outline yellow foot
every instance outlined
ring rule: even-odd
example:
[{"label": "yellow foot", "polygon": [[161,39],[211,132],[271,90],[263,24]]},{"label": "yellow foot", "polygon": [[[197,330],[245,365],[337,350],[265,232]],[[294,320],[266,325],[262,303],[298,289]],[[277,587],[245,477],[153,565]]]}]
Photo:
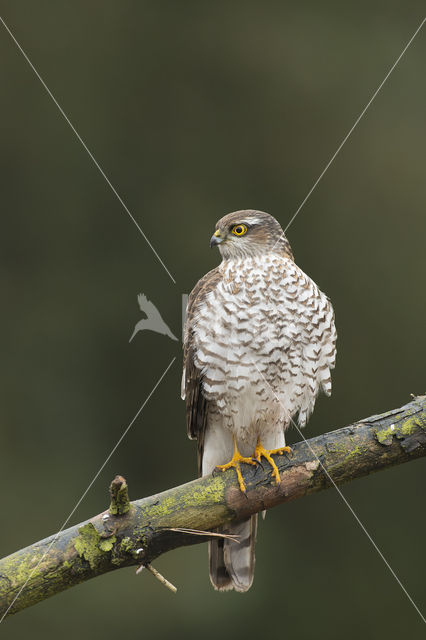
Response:
[{"label": "yellow foot", "polygon": [[265,449],[259,439],[253,457],[257,462],[260,462],[262,456],[267,459],[271,466],[273,470],[273,475],[277,483],[281,482],[279,471],[276,464],[271,456],[277,454],[281,455],[285,452],[286,453],[292,453],[292,449],[287,446],[281,448],[269,450]]},{"label": "yellow foot", "polygon": [[235,468],[240,488],[240,489],[244,494],[246,491],[246,487],[241,473],[240,464],[243,463],[247,464],[256,465],[257,463],[253,458],[241,456],[234,441],[234,452],[233,457],[230,462],[223,465],[219,465],[215,468],[223,472],[231,468]]}]

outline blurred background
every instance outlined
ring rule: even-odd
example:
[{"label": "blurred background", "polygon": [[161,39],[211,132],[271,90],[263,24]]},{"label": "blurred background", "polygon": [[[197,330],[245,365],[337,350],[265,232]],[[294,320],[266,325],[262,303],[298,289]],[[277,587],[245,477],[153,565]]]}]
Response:
[{"label": "blurred background", "polygon": [[[144,331],[128,344],[135,324],[142,316],[136,300],[140,291],[153,301],[175,334],[181,336],[181,298],[220,258],[208,245],[216,220],[232,210],[257,207],[276,216],[284,228],[424,16],[423,2],[209,2],[57,1],[2,0],[2,16],[172,274],[168,275],[89,157],[4,28],[0,28],[2,230],[0,283],[2,292],[0,410],[3,490],[0,549],[3,556],[57,531],[173,357],[177,359],[72,518],[70,525],[84,520],[108,507],[108,484],[118,472],[126,477],[133,500],[188,481],[196,476],[196,446],[185,438],[184,404],[180,399],[181,343]],[[425,105],[424,69],[426,33],[423,29],[287,232],[298,263],[333,300],[338,331],[338,357],[332,399],[321,398],[305,432],[307,438],[409,402],[411,393],[425,393]],[[107,640],[121,636],[208,638],[271,634],[300,638],[421,638],[424,630],[420,618],[336,492],[331,490],[271,510],[259,529],[255,583],[248,594],[218,594],[210,588],[205,545],[177,550],[158,559],[154,565],[179,587],[175,597],[147,573],[135,577],[134,569],[120,570],[64,592],[7,620],[1,630],[5,638],[72,638],[90,633]],[[424,552],[424,461],[417,461],[350,483],[342,491],[419,607],[425,609]]]}]

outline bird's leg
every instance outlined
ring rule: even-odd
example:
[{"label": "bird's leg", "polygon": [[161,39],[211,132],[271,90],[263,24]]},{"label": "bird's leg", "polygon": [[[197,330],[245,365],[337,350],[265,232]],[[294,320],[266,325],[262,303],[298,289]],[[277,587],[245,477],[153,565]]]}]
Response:
[{"label": "bird's leg", "polygon": [[276,449],[269,450],[265,449],[261,443],[260,438],[258,440],[255,450],[253,458],[259,463],[262,457],[266,458],[270,464],[273,470],[273,475],[277,483],[281,482],[279,471],[276,464],[271,456],[277,454],[281,455],[285,452],[288,453],[292,453],[292,449],[290,447],[286,446]]},{"label": "bird's leg", "polygon": [[233,454],[231,461],[223,465],[217,465],[217,469],[223,472],[231,468],[235,468],[240,488],[240,489],[244,494],[246,491],[246,487],[241,473],[240,464],[243,463],[254,465],[258,464],[253,458],[249,457],[243,457],[240,453],[238,449],[235,437],[233,435],[233,445],[234,449]]}]

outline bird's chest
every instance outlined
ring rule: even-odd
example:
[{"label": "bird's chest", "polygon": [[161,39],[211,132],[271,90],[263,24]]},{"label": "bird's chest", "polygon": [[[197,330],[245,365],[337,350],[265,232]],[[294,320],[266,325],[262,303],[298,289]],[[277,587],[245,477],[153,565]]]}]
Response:
[{"label": "bird's chest", "polygon": [[218,342],[227,348],[229,357],[248,355],[259,356],[264,350],[265,345],[272,347],[277,341],[281,343],[296,316],[296,307],[287,295],[282,266],[278,260],[261,258],[232,263],[224,269],[223,278],[212,295],[211,299],[216,313],[211,317],[212,321],[210,336],[212,343]]},{"label": "bird's chest", "polygon": [[195,338],[197,346],[197,360],[204,373],[206,395],[212,398],[230,402],[234,396],[246,393],[256,394],[257,387],[262,386],[262,371],[275,365],[275,378],[280,378],[280,369],[284,369],[283,354],[290,351],[294,342],[292,335],[297,329],[296,307],[287,292],[286,275],[279,260],[265,259],[231,262],[223,268],[223,277],[214,291],[210,293],[204,305],[200,308],[195,330]]},{"label": "bird's chest", "polygon": [[268,340],[273,339],[275,332],[281,323],[279,309],[282,305],[281,293],[278,284],[274,282],[273,272],[261,266],[257,266],[250,269],[247,264],[244,268],[228,270],[225,274],[215,293],[218,314],[211,335],[213,341],[221,339],[226,343],[230,351],[234,351],[237,356],[252,351],[257,353],[262,344]]}]

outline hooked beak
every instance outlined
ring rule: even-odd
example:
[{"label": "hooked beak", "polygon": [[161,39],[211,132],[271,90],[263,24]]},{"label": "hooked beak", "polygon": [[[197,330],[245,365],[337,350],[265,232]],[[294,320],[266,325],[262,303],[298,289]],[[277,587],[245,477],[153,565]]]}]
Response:
[{"label": "hooked beak", "polygon": [[220,236],[222,235],[221,234],[220,230],[216,230],[212,237],[211,236],[210,244],[210,248],[214,247],[214,246],[218,245],[223,242],[224,238]]}]

